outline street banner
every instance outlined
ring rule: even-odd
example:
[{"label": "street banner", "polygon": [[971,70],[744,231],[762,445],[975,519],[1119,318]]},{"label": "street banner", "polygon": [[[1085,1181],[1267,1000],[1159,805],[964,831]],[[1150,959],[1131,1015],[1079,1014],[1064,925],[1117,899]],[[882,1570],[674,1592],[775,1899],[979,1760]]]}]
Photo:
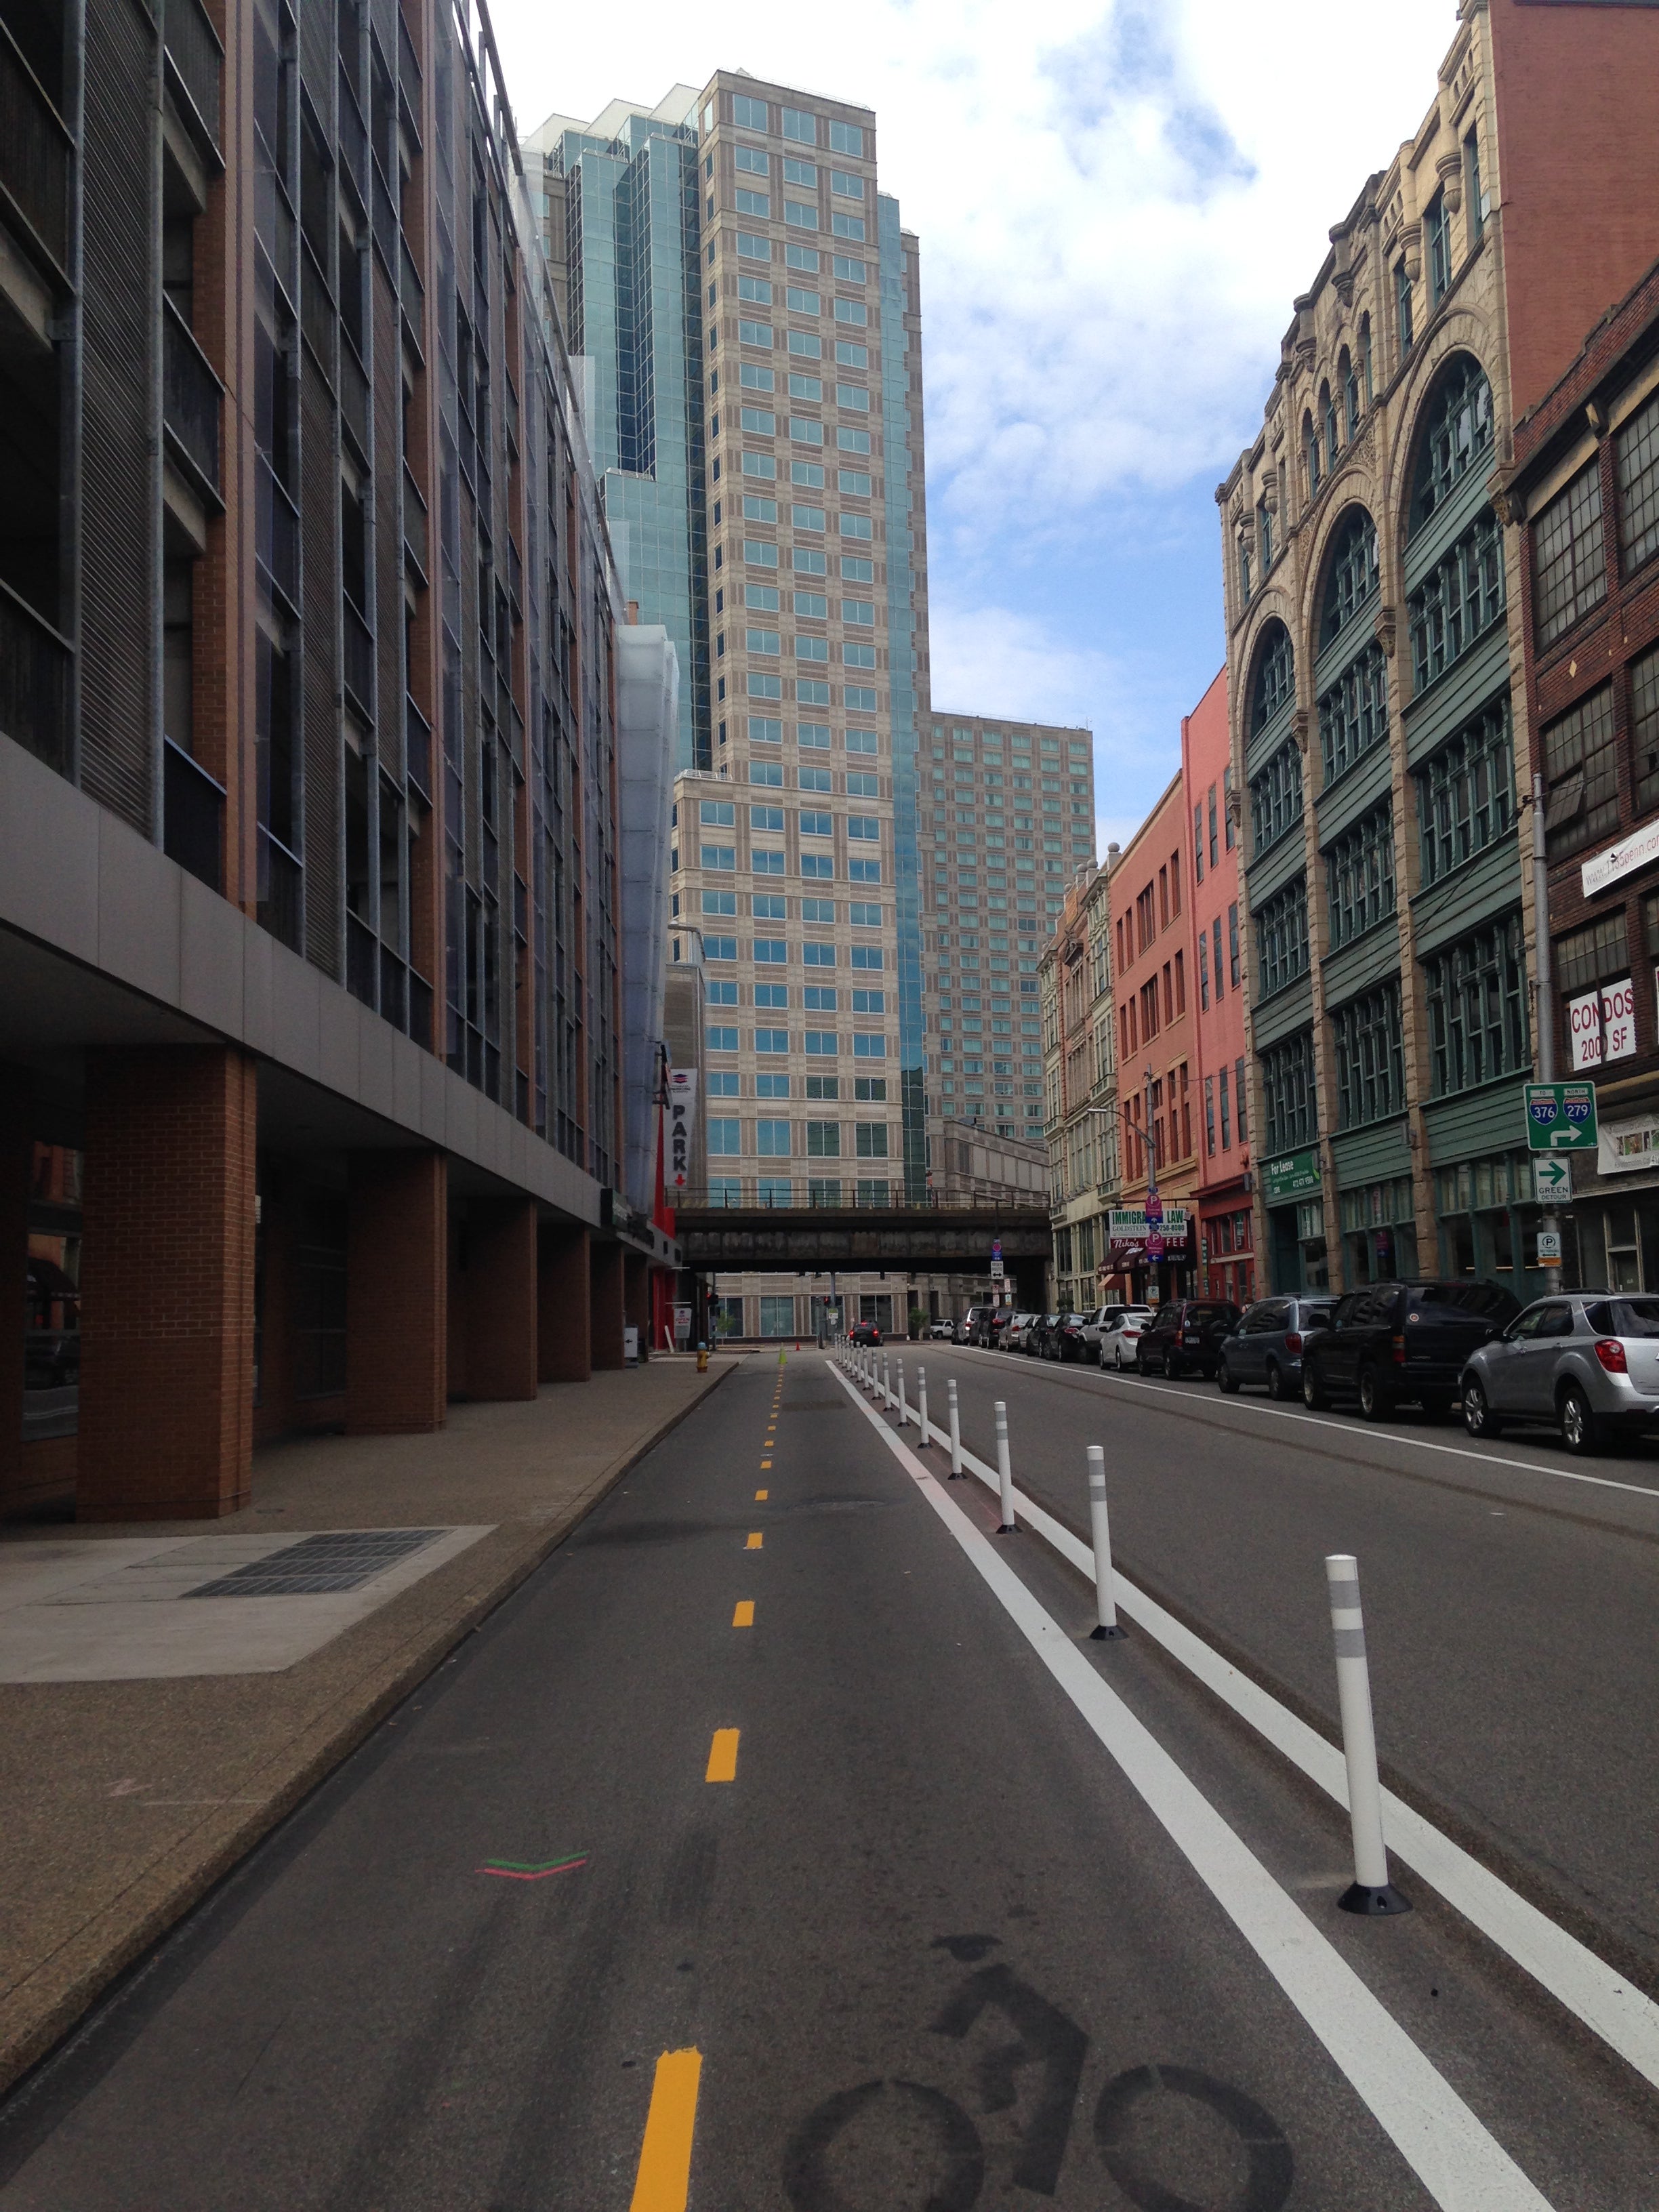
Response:
[{"label": "street banner", "polygon": [[688,1185],[696,1106],[698,1073],[695,1068],[670,1068],[667,1073],[668,1183],[675,1189],[682,1192]]}]

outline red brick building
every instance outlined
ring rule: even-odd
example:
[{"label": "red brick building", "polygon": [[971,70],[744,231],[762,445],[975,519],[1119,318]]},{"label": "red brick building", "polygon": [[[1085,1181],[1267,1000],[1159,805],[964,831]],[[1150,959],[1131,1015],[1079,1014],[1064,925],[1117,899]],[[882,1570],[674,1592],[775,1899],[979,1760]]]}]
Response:
[{"label": "red brick building", "polygon": [[1539,1023],[1550,1028],[1556,1076],[1595,1082],[1601,1140],[1595,1161],[1575,1159],[1564,1254],[1569,1280],[1606,1288],[1659,1290],[1659,263],[1592,333],[1567,371],[1517,425],[1504,495],[1522,536],[1527,696],[1543,807],[1550,984]]},{"label": "red brick building", "polygon": [[1199,1126],[1194,1134],[1200,1170],[1196,1194],[1199,1283],[1205,1293],[1244,1304],[1255,1295],[1256,1270],[1253,1241],[1244,1009],[1245,951],[1242,933],[1237,811],[1233,801],[1225,669],[1222,670],[1182,726],[1182,779],[1192,842],[1192,975],[1196,988]]}]

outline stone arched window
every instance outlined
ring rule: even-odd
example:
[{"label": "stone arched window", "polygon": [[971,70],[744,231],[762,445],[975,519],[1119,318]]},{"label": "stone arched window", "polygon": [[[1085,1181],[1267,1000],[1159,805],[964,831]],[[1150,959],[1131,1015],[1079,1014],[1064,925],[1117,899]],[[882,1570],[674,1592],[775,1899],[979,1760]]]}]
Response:
[{"label": "stone arched window", "polygon": [[1491,383],[1474,356],[1457,352],[1443,365],[1428,394],[1422,411],[1409,514],[1409,531],[1416,532],[1470,471],[1490,455],[1494,438]]},{"label": "stone arched window", "polygon": [[1362,314],[1360,321],[1360,360],[1363,374],[1364,406],[1368,408],[1372,404],[1374,396],[1372,330],[1369,312]]},{"label": "stone arched window", "polygon": [[1356,505],[1345,511],[1330,544],[1319,629],[1319,649],[1322,653],[1376,590],[1379,574],[1377,534],[1373,520],[1364,507]]},{"label": "stone arched window", "polygon": [[1328,380],[1322,382],[1320,392],[1320,410],[1324,434],[1326,465],[1328,472],[1334,474],[1337,468],[1340,441],[1338,410]]},{"label": "stone arched window", "polygon": [[1346,346],[1340,350],[1339,360],[1339,380],[1346,422],[1345,442],[1351,443],[1358,434],[1360,416],[1359,385],[1352,358]]},{"label": "stone arched window", "polygon": [[1310,500],[1317,493],[1322,478],[1321,457],[1318,436],[1312,415],[1305,410],[1303,420],[1303,440],[1307,475],[1307,488]]},{"label": "stone arched window", "polygon": [[1249,729],[1251,738],[1267,726],[1290,699],[1294,690],[1294,649],[1288,629],[1277,619],[1264,625],[1256,649],[1254,672],[1249,695],[1250,702]]}]

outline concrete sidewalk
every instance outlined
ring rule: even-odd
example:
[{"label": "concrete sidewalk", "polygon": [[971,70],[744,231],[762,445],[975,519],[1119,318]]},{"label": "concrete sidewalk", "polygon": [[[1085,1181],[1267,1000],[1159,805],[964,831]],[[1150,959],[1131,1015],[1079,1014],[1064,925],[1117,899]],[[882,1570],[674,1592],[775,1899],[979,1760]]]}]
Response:
[{"label": "concrete sidewalk", "polygon": [[[268,1446],[256,1455],[253,1506],[222,1522],[16,1531],[0,1542],[0,1574],[13,1599],[1,1620],[26,1632],[29,1618],[50,1623],[58,1653],[80,1632],[96,1642],[98,1678],[0,1681],[0,2089],[38,2060],[112,1982],[310,1790],[541,1561],[617,1480],[739,1364],[718,1354],[701,1377],[689,1356],[543,1389],[537,1401],[452,1406],[447,1429],[422,1437],[305,1438]],[[320,1531],[391,1529],[436,1532],[426,1550],[372,1577],[349,1596],[207,1595],[181,1585],[211,1579],[219,1542],[227,1575],[280,1566],[287,1541]],[[88,1602],[104,1587],[167,1565],[166,1537],[186,1538],[193,1571],[120,1606]],[[154,1628],[163,1618],[191,1643],[201,1673],[155,1661]],[[268,1626],[308,1609],[311,1620],[291,1665]]]}]

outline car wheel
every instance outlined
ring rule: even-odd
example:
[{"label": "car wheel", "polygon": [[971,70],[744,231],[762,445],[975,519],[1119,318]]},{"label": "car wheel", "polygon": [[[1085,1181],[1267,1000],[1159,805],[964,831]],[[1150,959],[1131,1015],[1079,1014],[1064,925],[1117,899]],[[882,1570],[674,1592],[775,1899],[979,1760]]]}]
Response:
[{"label": "car wheel", "polygon": [[1361,1369],[1358,1379],[1359,1407],[1363,1418],[1370,1422],[1381,1422],[1391,1418],[1394,1409],[1393,1395],[1376,1366],[1369,1363]]},{"label": "car wheel", "polygon": [[1271,1360],[1266,1365],[1265,1381],[1267,1395],[1273,1401],[1281,1401],[1286,1394],[1283,1371],[1278,1362]]},{"label": "car wheel", "polygon": [[1568,1450],[1577,1455],[1594,1455],[1604,1448],[1604,1428],[1580,1387],[1571,1383],[1562,1395],[1559,1411],[1563,1440]]},{"label": "car wheel", "polygon": [[1330,1401],[1328,1392],[1311,1365],[1304,1362],[1302,1380],[1302,1397],[1306,1408],[1315,1411],[1322,1411],[1328,1407]]},{"label": "car wheel", "polygon": [[1502,1422],[1492,1412],[1483,1387],[1475,1377],[1468,1377],[1462,1386],[1462,1407],[1464,1424],[1468,1433],[1474,1438],[1497,1438],[1502,1432]]},{"label": "car wheel", "polygon": [[1166,1351],[1164,1356],[1163,1371],[1166,1379],[1175,1380],[1180,1378],[1184,1370],[1179,1358],[1173,1352]]},{"label": "car wheel", "polygon": [[1239,1383],[1232,1373],[1226,1359],[1224,1356],[1219,1361],[1216,1371],[1216,1378],[1219,1390],[1224,1395],[1236,1395],[1239,1389]]},{"label": "car wheel", "polygon": [[1114,1358],[1113,1362],[1115,1371],[1121,1374],[1123,1365],[1121,1344],[1120,1342],[1114,1346]]}]

